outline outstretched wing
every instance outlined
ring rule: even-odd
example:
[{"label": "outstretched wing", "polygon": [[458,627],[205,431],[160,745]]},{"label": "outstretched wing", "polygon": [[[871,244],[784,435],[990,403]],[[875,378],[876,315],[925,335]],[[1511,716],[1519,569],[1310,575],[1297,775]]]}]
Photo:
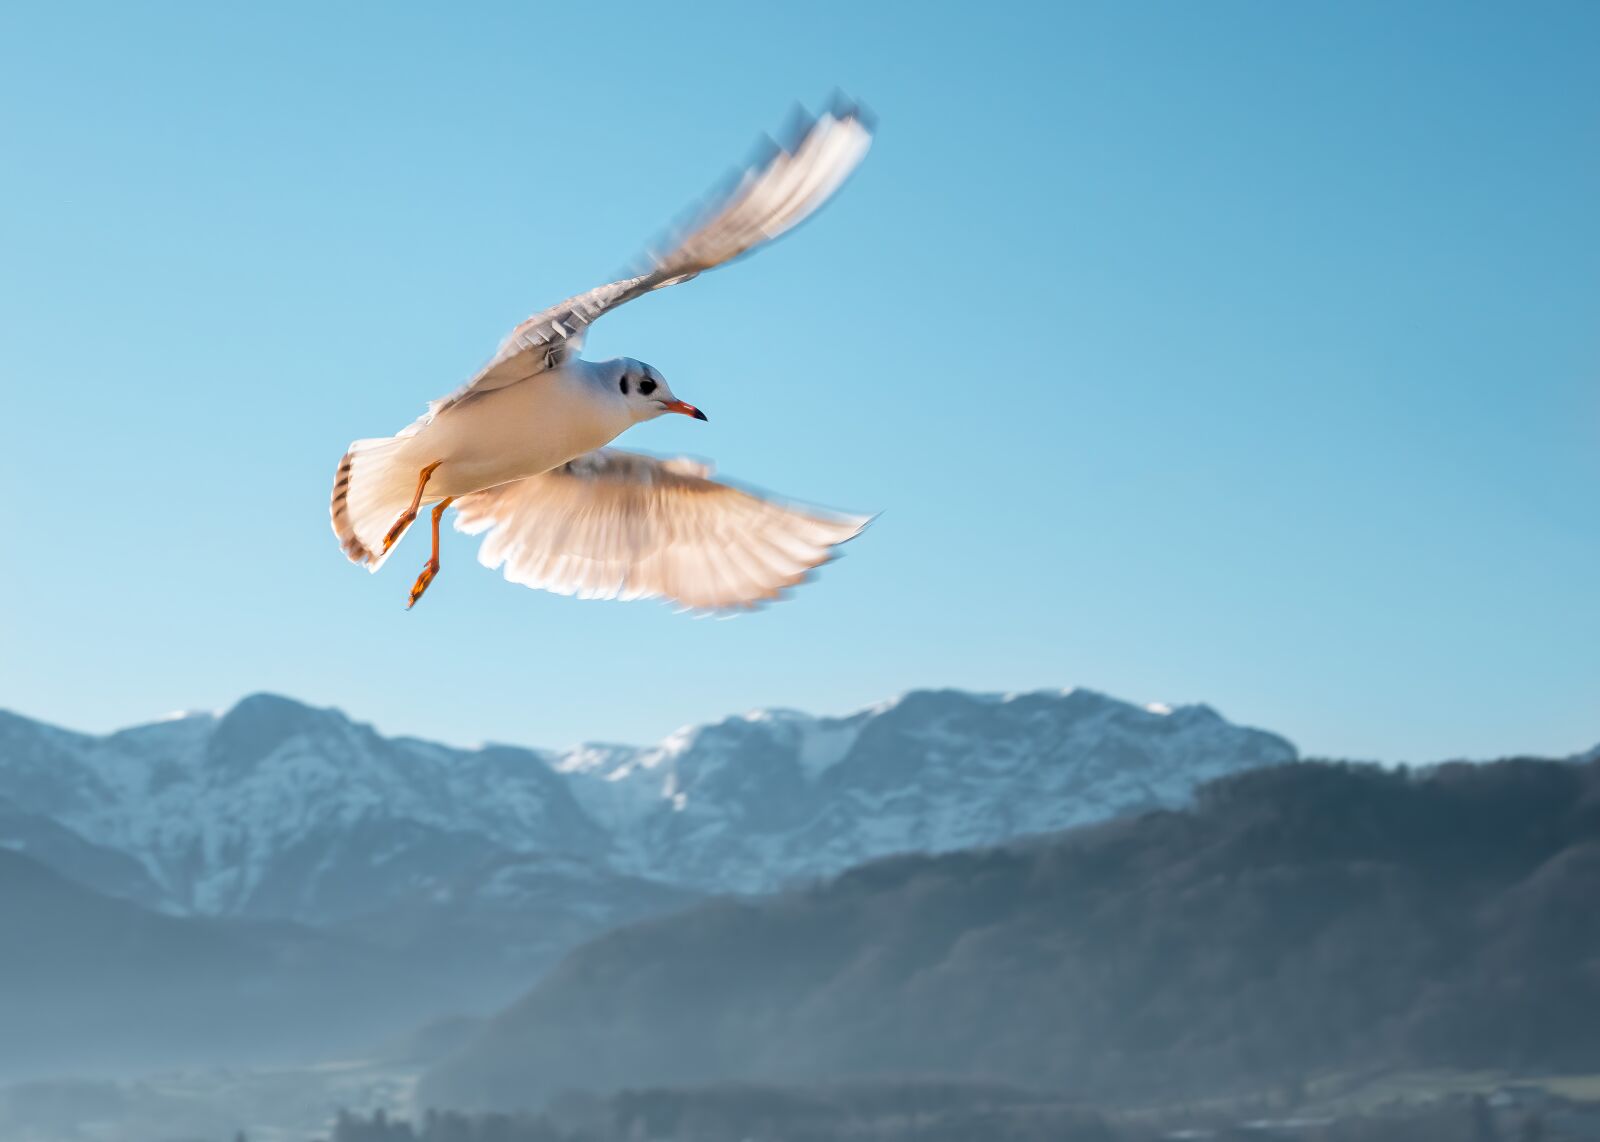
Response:
[{"label": "outstretched wing", "polygon": [[684,459],[666,460],[611,448],[587,454],[553,471],[458,498],[456,529],[485,536],[478,559],[489,568],[503,567],[507,580],[556,593],[606,599],[666,598],[698,611],[750,608],[804,581],[810,571],[831,558],[831,548],[857,535],[869,519],[777,503],[711,479],[708,467]]},{"label": "outstretched wing", "polygon": [[840,99],[829,111],[814,119],[802,113],[786,146],[770,141],[763,155],[697,212],[690,223],[670,233],[663,252],[651,252],[648,267],[639,274],[589,290],[526,319],[510,333],[486,368],[457,392],[432,406],[435,414],[471,396],[522,381],[556,365],[580,349],[587,327],[609,310],[654,290],[678,283],[733,260],[795,227],[825,203],[858,165],[870,146],[872,126],[863,109]]}]

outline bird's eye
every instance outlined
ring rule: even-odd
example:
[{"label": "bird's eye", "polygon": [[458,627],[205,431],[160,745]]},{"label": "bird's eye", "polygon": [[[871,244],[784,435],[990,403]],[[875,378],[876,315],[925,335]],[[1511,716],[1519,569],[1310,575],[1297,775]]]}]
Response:
[{"label": "bird's eye", "polygon": [[627,376],[623,375],[620,380],[620,390],[623,395],[627,395],[629,392],[629,380]]},{"label": "bird's eye", "polygon": [[648,379],[644,379],[639,382],[638,389],[641,394],[648,396],[655,391],[657,384],[654,380]]}]

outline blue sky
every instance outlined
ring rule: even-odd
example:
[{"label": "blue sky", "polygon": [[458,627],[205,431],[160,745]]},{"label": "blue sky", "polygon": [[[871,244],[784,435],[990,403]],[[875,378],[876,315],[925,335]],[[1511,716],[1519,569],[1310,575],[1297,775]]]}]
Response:
[{"label": "blue sky", "polygon": [[[701,5],[687,18],[655,5],[294,6],[17,4],[0,11],[0,467],[10,491],[0,576],[0,705],[79,728],[106,729],[267,689],[341,707],[386,729],[457,741],[650,740],[682,724],[766,704],[838,713],[918,685],[1010,690],[1082,684],[1140,701],[1204,701],[1324,755],[1406,759],[1568,752],[1600,741],[1600,146],[1600,5],[1261,4],[797,6]],[[327,526],[327,488],[347,441],[394,431],[472,372],[520,317],[610,275],[802,100],[817,104],[839,84],[880,115],[878,145],[838,201],[798,235],[734,267],[627,307],[596,328],[589,352],[649,360],[712,421],[671,418],[632,431],[625,445],[712,457],[726,475],[824,505],[884,513],[841,561],[783,605],[731,621],[695,621],[656,604],[584,603],[522,589],[475,565],[472,540],[448,534],[442,575],[415,613],[402,608],[424,547],[416,534],[376,578],[345,563]]]}]

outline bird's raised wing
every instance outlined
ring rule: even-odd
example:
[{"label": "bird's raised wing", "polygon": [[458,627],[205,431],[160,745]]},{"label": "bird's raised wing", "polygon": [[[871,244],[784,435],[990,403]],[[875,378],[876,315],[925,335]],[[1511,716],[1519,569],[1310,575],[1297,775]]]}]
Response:
[{"label": "bird's raised wing", "polygon": [[478,560],[489,568],[503,567],[507,580],[556,593],[606,599],[666,598],[695,610],[729,610],[753,607],[804,581],[810,571],[831,558],[831,548],[857,535],[869,519],[777,503],[711,479],[708,467],[684,459],[669,460],[604,448],[547,473],[478,492],[456,499],[458,531],[485,535]]},{"label": "bird's raised wing", "polygon": [[783,145],[771,139],[758,159],[713,196],[685,224],[670,233],[639,274],[592,289],[526,319],[509,334],[489,364],[460,390],[432,406],[435,414],[467,398],[527,379],[556,365],[580,349],[587,327],[609,310],[654,290],[678,283],[733,260],[795,227],[825,203],[865,156],[872,139],[872,121],[860,107],[842,100],[816,119],[801,112]]}]

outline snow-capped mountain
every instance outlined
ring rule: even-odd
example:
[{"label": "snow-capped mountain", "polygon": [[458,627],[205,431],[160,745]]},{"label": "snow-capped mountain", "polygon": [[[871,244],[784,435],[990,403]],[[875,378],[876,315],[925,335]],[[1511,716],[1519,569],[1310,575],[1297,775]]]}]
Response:
[{"label": "snow-capped mountain", "polygon": [[613,838],[610,859],[617,868],[708,890],[756,892],[837,872],[874,857],[905,851],[940,852],[999,842],[1183,800],[1197,784],[1224,773],[1295,759],[1295,748],[1278,736],[1230,724],[1206,706],[1142,708],[1083,689],[1002,696],[925,690],[842,718],[819,718],[784,710],[762,711],[679,732],[653,748],[586,747],[554,760],[583,805]]},{"label": "snow-capped mountain", "polygon": [[682,731],[651,747],[587,745],[562,754],[501,746],[468,751],[408,738],[387,738],[339,713],[268,695],[249,696],[224,714],[185,716],[96,738],[0,713],[0,845],[17,848],[99,889],[175,913],[284,918],[320,923],[380,922],[425,927],[418,909],[436,908],[498,932],[510,917],[533,924],[559,910],[572,934],[668,907],[705,892],[769,890],[894,852],[946,850],[997,842],[1184,799],[1197,783],[1229,771],[1295,759],[1295,748],[1276,735],[1232,725],[1205,706],[1140,708],[1084,689],[999,696],[920,691],[839,719],[765,710]]},{"label": "snow-capped mountain", "polygon": [[133,894],[172,912],[328,921],[359,914],[430,888],[506,852],[556,852],[580,858],[602,856],[609,843],[540,754],[500,746],[468,752],[410,739],[388,739],[332,710],[317,710],[274,695],[254,695],[221,716],[193,715],[97,737],[71,733],[8,715],[0,716],[0,791],[20,812],[48,818],[90,844],[135,858],[158,895]]}]

